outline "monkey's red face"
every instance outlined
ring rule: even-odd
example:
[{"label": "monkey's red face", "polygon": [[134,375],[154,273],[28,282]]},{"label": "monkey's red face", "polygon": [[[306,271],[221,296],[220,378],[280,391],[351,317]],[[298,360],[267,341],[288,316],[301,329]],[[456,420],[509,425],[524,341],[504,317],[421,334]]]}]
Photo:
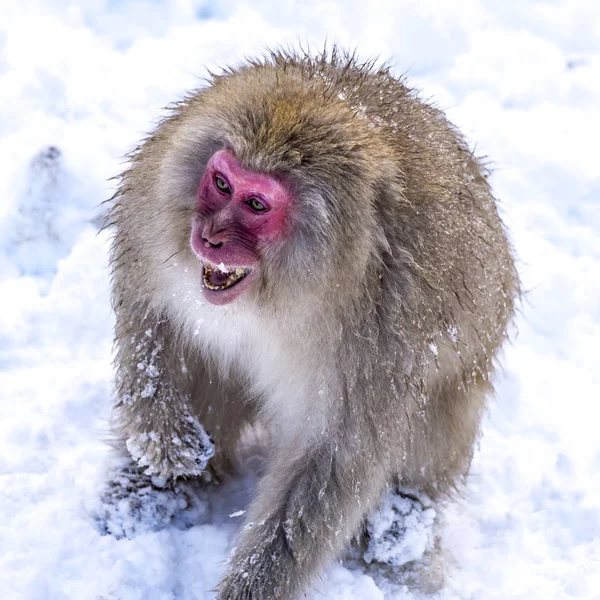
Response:
[{"label": "monkey's red face", "polygon": [[249,170],[243,167],[230,150],[219,150],[209,160],[198,189],[198,209],[192,225],[191,247],[203,266],[203,290],[205,298],[211,303],[221,305],[232,301],[258,281],[261,273],[261,258],[265,250],[285,238],[288,227],[290,207],[294,198],[285,184],[272,175]]}]

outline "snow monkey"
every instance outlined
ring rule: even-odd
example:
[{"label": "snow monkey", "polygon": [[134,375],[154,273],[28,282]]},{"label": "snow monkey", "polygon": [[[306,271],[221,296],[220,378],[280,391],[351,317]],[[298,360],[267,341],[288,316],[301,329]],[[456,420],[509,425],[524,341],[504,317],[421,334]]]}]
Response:
[{"label": "snow monkey", "polygon": [[365,519],[385,491],[397,485],[419,491],[435,501],[448,497],[468,471],[495,360],[510,323],[519,289],[512,253],[484,168],[457,129],[387,69],[335,50],[316,55],[281,50],[212,76],[206,86],[182,99],[133,154],[111,204],[113,287],[116,321],[117,421],[132,457],[158,478],[199,476],[207,467],[218,473],[230,469],[241,430],[253,424],[267,432],[266,467],[217,593],[218,600],[295,599],[364,526]]}]

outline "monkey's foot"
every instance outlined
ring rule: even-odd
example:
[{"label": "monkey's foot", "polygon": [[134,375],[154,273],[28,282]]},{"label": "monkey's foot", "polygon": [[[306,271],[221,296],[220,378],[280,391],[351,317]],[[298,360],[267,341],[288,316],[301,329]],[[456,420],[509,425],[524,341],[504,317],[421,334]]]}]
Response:
[{"label": "monkey's foot", "polygon": [[393,566],[400,566],[412,561],[421,559],[434,545],[434,535],[433,528],[436,512],[425,499],[423,501],[416,496],[395,490],[384,495],[377,510],[369,517],[366,529],[368,545],[363,557],[367,563],[377,562]]},{"label": "monkey's foot", "polygon": [[93,512],[100,532],[118,538],[131,538],[140,533],[159,530],[176,521],[182,526],[190,526],[197,522],[206,510],[205,502],[200,498],[197,489],[187,483],[177,484],[171,483],[159,489],[153,483],[153,478],[145,473],[143,469],[128,460],[124,466],[114,475],[100,499],[99,505]]},{"label": "monkey's foot", "polygon": [[154,484],[158,485],[181,476],[193,477],[201,475],[205,470],[209,460],[215,453],[214,443],[195,416],[188,414],[170,431],[149,431],[130,436],[126,441],[126,446],[134,461],[141,467],[145,467],[145,475],[155,475]]}]

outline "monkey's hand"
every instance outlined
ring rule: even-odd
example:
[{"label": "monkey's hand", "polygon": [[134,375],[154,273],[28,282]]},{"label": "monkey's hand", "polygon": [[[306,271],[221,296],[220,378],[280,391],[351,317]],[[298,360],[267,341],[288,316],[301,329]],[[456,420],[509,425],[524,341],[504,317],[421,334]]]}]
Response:
[{"label": "monkey's hand", "polygon": [[133,433],[126,439],[126,446],[134,461],[141,467],[146,467],[145,474],[154,476],[153,481],[156,485],[163,481],[181,476],[199,476],[206,468],[208,461],[214,454],[215,450],[213,442],[196,417],[188,411],[178,418],[176,422],[168,423],[164,422],[154,430]]},{"label": "monkey's hand", "polygon": [[315,448],[300,458],[275,460],[270,472],[260,483],[257,497],[250,509],[249,519],[242,533],[240,542],[231,559],[229,567],[218,588],[218,600],[291,600],[311,582],[328,562],[341,552],[351,536],[357,532],[373,497],[379,497],[384,481],[380,481],[376,469],[371,477],[362,462],[356,461],[346,452],[339,452],[339,448],[325,443],[321,448]]},{"label": "monkey's hand", "polygon": [[[136,324],[134,330],[126,329],[118,349],[117,391],[118,397],[115,413],[115,423],[134,461],[141,467],[145,467],[145,474],[151,476],[155,485],[180,476],[198,476],[204,471],[210,458],[214,455],[214,444],[192,411],[188,397],[180,392],[177,380],[173,380],[173,372],[188,373],[183,362],[175,368],[168,362],[174,353],[167,343],[172,335],[166,322],[152,323],[149,316],[142,324]],[[124,316],[118,314],[118,323],[124,320]]]}]

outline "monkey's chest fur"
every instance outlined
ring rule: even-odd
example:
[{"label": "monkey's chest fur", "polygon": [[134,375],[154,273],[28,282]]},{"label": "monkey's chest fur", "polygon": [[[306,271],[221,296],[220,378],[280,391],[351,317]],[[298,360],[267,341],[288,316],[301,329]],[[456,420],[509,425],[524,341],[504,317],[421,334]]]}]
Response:
[{"label": "monkey's chest fur", "polygon": [[[293,330],[288,330],[285,319],[281,321],[265,319],[263,314],[249,303],[241,302],[235,305],[215,306],[204,301],[201,292],[201,281],[198,277],[198,266],[190,259],[169,270],[163,287],[171,292],[166,298],[171,313],[179,322],[179,327],[190,335],[188,342],[201,356],[212,381],[228,380],[243,388],[230,408],[245,414],[244,408],[252,409],[253,419],[258,419],[271,430],[271,437],[276,443],[298,449],[311,442],[327,425],[327,419],[331,409],[329,398],[334,387],[340,393],[340,382],[322,369],[325,358],[313,339],[298,339]],[[213,407],[224,400],[218,392],[211,400]],[[187,369],[193,379],[194,364],[193,359]],[[310,327],[306,326],[299,329],[305,333]]]}]

